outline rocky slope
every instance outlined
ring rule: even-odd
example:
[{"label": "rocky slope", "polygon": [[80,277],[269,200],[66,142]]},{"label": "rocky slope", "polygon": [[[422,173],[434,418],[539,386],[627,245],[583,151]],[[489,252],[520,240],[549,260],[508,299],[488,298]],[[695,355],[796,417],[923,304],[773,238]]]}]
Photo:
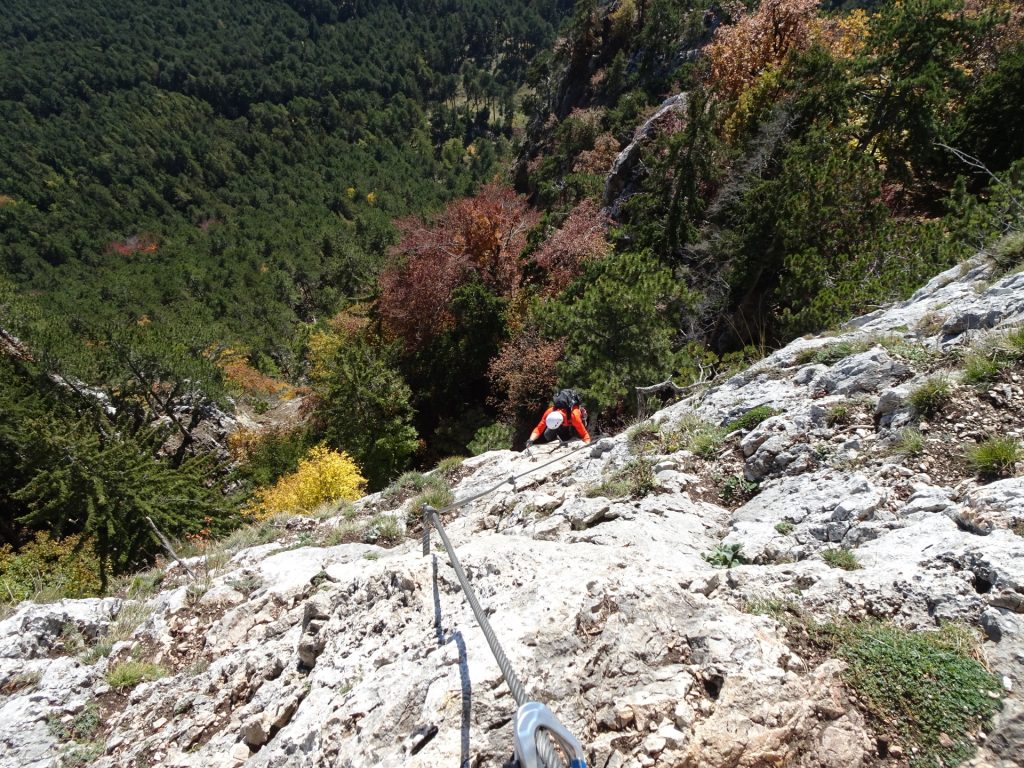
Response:
[{"label": "rocky slope", "polygon": [[[813,640],[815,621],[880,618],[910,630],[932,629],[948,618],[977,629],[980,657],[994,673],[1003,705],[987,729],[968,734],[978,748],[972,766],[1017,766],[1024,751],[1024,476],[981,479],[964,452],[990,434],[1024,438],[1024,371],[1018,359],[979,387],[959,380],[966,350],[999,343],[1000,333],[1024,320],[1024,273],[995,278],[982,260],[939,276],[906,303],[857,320],[837,336],[798,340],[735,377],[655,413],[650,422],[579,452],[543,467],[549,456],[494,452],[465,461],[455,495],[465,498],[514,474],[537,471],[445,517],[446,528],[514,666],[532,696],[548,704],[585,745],[595,766],[902,766],[922,757],[897,723],[870,716],[847,682],[847,662]],[[356,514],[391,514],[408,527],[408,537],[392,548],[344,542],[348,516],[297,519],[262,529],[274,542],[238,541],[226,554],[193,562],[200,579],[190,583],[176,566],[162,574],[162,591],[142,599],[114,598],[23,606],[0,624],[0,766],[499,766],[510,758],[513,701],[443,553],[423,556],[410,506],[375,496],[360,501]],[[591,490],[620,469],[628,481],[647,478],[651,467],[656,488],[634,498],[607,498]],[[947,394],[923,402],[921,385],[939,377]],[[833,567],[836,552],[853,556],[856,570]],[[759,410],[727,435],[713,428]],[[125,661],[138,661],[136,676],[125,681]]]}]

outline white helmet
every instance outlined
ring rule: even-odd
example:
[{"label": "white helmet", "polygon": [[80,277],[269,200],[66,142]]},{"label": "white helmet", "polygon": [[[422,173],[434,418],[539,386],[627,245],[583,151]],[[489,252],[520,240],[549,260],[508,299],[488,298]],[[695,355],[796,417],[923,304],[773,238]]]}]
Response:
[{"label": "white helmet", "polygon": [[558,410],[554,410],[548,414],[545,420],[546,427],[552,430],[556,430],[561,427],[564,421],[564,416],[562,412]]}]

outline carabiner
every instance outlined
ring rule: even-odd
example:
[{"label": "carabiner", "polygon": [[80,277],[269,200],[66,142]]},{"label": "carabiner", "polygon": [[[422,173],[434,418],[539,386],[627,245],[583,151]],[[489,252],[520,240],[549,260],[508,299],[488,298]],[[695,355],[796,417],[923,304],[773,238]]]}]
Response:
[{"label": "carabiner", "polygon": [[526,702],[517,709],[514,721],[514,748],[519,768],[560,768],[560,766],[546,766],[541,761],[537,744],[539,731],[546,731],[558,744],[570,760],[569,768],[586,768],[585,755],[581,744],[560,722],[548,707],[538,702]]}]

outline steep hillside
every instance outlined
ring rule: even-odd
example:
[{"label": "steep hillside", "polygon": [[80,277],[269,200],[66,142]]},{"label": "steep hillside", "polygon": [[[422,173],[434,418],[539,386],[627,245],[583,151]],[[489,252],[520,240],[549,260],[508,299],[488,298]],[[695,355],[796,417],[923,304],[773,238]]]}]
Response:
[{"label": "steep hillside", "polygon": [[[1024,746],[1024,617],[1024,479],[1019,474],[1024,428],[1024,273],[1001,274],[979,257],[934,279],[905,303],[858,318],[833,335],[798,340],[736,375],[663,408],[623,434],[574,452],[557,447],[534,453],[491,452],[444,468],[459,499],[501,485],[443,520],[509,658],[532,696],[547,703],[582,742],[594,766],[832,766],[1018,765]],[[23,606],[0,624],[0,765],[7,766],[96,765],[405,766],[500,765],[510,756],[513,701],[443,554],[422,556],[417,503],[398,486],[344,509],[273,521],[190,563],[193,580],[176,563],[138,578],[133,596]],[[392,546],[346,542],[354,538],[397,538]]]}]

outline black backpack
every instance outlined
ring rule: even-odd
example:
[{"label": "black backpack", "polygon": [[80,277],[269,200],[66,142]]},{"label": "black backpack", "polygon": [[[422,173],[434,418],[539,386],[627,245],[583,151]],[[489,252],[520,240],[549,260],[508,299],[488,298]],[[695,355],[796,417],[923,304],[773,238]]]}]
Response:
[{"label": "black backpack", "polygon": [[583,423],[586,425],[587,421],[587,416],[586,411],[582,405],[582,399],[576,391],[572,389],[561,389],[553,398],[554,408],[563,410],[569,415],[574,407],[579,406]]}]

